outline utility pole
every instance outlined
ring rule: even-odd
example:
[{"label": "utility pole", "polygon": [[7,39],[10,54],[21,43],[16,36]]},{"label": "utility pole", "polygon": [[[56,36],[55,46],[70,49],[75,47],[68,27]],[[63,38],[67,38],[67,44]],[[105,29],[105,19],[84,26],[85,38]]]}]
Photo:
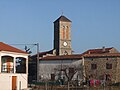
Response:
[{"label": "utility pole", "polygon": [[39,43],[35,44],[37,45],[37,83],[39,80]]}]

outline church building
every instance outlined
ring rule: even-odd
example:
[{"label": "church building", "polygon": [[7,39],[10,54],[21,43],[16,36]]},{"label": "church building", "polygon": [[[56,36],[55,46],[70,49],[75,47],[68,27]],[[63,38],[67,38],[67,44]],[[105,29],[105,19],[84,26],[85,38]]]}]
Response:
[{"label": "church building", "polygon": [[[37,68],[37,55],[37,54],[32,56],[31,59],[32,57],[33,61],[32,59],[29,65],[29,68],[32,68],[30,69],[29,70],[29,76],[30,74],[29,78],[30,80],[28,81],[32,81],[31,80],[32,77],[32,80],[36,80],[40,78],[41,78],[42,75],[45,75],[45,73],[41,73],[41,71],[46,71],[47,73],[47,70],[42,70],[45,69],[44,67],[43,69],[44,66],[45,65],[46,68],[48,68],[49,73],[50,74],[46,76],[49,77],[49,80],[51,76],[49,76],[53,73],[54,69],[53,71],[54,68],[52,67],[56,67],[62,64],[68,65],[69,64],[72,62],[74,62],[80,60],[81,56],[80,58],[79,55],[75,55],[71,56],[72,54],[71,38],[71,22],[72,24],[71,20],[70,20],[66,17],[62,15],[52,23],[54,23],[54,40],[53,44],[54,42],[53,46],[54,45],[52,50],[48,51],[42,52],[39,53],[39,66]],[[48,64],[49,64],[49,61],[54,64],[50,64],[53,65],[48,67],[46,66],[48,65],[44,64],[43,66],[42,63],[43,62],[46,61],[44,62]],[[53,56],[54,57],[53,60],[45,60],[45,59],[46,58],[50,56]],[[61,62],[67,62],[65,63],[59,63]],[[38,69],[36,69],[39,67],[39,70],[39,71],[37,71]],[[38,73],[36,72],[40,72],[39,73],[39,75],[37,75]],[[44,58],[44,60],[42,60],[43,58]],[[33,70],[33,72],[30,71]],[[51,70],[49,70],[50,69],[51,67]],[[34,71],[33,69],[34,67]],[[81,61],[80,62],[81,64]],[[36,73],[33,73],[34,72]]]},{"label": "church building", "polygon": [[[39,52],[39,60],[38,62],[37,59],[38,54],[31,56],[31,59],[29,63],[29,82],[35,81],[48,80],[53,80],[64,79],[69,81],[71,77],[71,80],[78,80],[80,81],[87,78],[88,79],[109,80],[107,81],[112,80],[109,82],[115,83],[120,82],[120,77],[119,79],[120,71],[120,54],[118,50],[116,49],[112,47],[113,48],[108,48],[104,47],[100,49],[91,49],[81,54],[74,54],[72,53],[71,38],[71,26],[72,22],[66,17],[62,15],[58,18],[58,19],[54,21],[54,44],[53,49],[48,51],[43,52]],[[103,70],[101,71],[98,70]]]}]

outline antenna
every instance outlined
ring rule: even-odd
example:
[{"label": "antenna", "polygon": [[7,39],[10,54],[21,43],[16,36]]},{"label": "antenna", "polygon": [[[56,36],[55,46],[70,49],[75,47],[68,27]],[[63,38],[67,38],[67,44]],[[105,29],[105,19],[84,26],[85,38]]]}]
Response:
[{"label": "antenna", "polygon": [[61,12],[61,16],[63,16],[63,10],[61,10],[62,14]]},{"label": "antenna", "polygon": [[63,12],[62,10],[62,14],[63,16]]}]

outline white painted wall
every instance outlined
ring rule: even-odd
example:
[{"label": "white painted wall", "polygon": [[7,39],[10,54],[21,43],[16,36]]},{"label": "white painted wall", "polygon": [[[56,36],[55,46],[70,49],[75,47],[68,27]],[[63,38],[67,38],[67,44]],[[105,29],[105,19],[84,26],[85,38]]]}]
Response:
[{"label": "white painted wall", "polygon": [[[0,90],[12,90],[12,76],[17,76],[17,90],[20,90],[20,88],[23,89],[27,88],[27,75],[25,74],[4,74],[0,73]],[[20,87],[20,83],[21,81],[21,85]]]},{"label": "white painted wall", "polygon": [[[12,90],[12,76],[17,76],[17,90],[24,89],[26,89],[28,85],[27,86],[28,82],[28,54],[21,53],[11,52],[1,51],[0,54],[0,90]],[[14,58],[14,73],[1,73],[1,57],[3,56],[10,56]],[[26,58],[26,73],[25,74],[19,73],[15,73],[15,69],[16,71],[15,66],[15,61],[16,57],[21,57]]]}]

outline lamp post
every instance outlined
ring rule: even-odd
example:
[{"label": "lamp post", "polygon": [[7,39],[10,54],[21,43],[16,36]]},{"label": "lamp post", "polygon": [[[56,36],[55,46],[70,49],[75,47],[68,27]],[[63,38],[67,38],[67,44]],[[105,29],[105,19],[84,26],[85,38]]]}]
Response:
[{"label": "lamp post", "polygon": [[[36,67],[37,73],[36,72],[37,76],[36,74],[37,79],[36,77],[38,83],[39,79],[39,43],[36,44],[30,44],[32,45],[36,45],[37,49],[37,54],[36,59],[37,59],[36,63],[37,69]],[[31,49],[29,48],[28,50],[26,45],[26,51],[29,51]]]}]

